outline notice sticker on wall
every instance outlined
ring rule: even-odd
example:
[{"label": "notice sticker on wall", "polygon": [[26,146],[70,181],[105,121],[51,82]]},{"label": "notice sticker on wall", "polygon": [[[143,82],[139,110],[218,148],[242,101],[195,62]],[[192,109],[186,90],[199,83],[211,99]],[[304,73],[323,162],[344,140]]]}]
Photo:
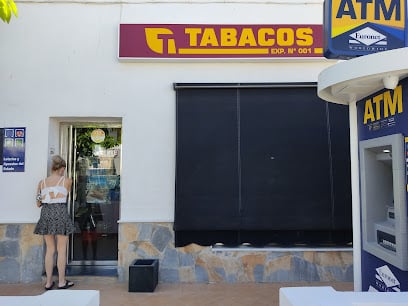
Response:
[{"label": "notice sticker on wall", "polygon": [[18,128],[4,128],[3,131],[3,172],[25,172],[25,146],[26,128],[20,127]]}]

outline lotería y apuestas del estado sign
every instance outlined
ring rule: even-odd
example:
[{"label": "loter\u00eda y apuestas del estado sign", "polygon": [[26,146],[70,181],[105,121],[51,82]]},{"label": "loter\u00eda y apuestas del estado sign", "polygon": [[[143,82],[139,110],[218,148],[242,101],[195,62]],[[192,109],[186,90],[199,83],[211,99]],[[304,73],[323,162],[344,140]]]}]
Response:
[{"label": "loter\u00eda y apuestas del estado sign", "polygon": [[335,58],[344,59],[356,57],[403,47],[407,47],[406,14],[406,0],[324,0],[324,56],[327,58]]},{"label": "loter\u00eda y apuestas del estado sign", "polygon": [[119,24],[119,59],[165,59],[234,58],[290,58],[299,57],[304,58],[323,57],[323,30],[322,25],[250,25],[172,24]]}]

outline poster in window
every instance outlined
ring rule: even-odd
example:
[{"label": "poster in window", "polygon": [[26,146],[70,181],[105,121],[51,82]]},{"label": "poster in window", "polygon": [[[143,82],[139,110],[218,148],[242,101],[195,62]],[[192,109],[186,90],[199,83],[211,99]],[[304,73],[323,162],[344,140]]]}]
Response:
[{"label": "poster in window", "polygon": [[2,139],[3,137],[2,146],[3,146],[2,153],[3,172],[25,172],[25,148],[26,132],[26,128],[22,127],[17,128],[13,127],[11,128],[3,128],[2,133]]}]

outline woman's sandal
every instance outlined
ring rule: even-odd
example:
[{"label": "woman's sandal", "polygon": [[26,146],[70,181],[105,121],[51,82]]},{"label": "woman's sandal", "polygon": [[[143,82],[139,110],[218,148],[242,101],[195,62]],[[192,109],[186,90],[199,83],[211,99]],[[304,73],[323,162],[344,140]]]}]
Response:
[{"label": "woman's sandal", "polygon": [[72,281],[66,280],[65,285],[63,286],[58,286],[58,289],[66,289],[71,287],[75,285],[74,284]]},{"label": "woman's sandal", "polygon": [[52,290],[55,284],[54,280],[51,285],[49,287],[45,286],[45,290]]}]

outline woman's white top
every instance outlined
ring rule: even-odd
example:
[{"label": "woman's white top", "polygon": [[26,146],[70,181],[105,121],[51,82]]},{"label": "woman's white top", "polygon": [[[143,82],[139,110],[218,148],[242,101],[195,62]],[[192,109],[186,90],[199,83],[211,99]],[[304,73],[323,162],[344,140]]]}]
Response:
[{"label": "woman's white top", "polygon": [[66,177],[62,176],[55,186],[47,186],[45,182],[45,178],[42,182],[41,187],[41,191],[42,203],[49,203],[47,204],[56,203],[66,203],[67,201],[68,190],[66,188],[64,184],[65,182],[65,178]]}]

